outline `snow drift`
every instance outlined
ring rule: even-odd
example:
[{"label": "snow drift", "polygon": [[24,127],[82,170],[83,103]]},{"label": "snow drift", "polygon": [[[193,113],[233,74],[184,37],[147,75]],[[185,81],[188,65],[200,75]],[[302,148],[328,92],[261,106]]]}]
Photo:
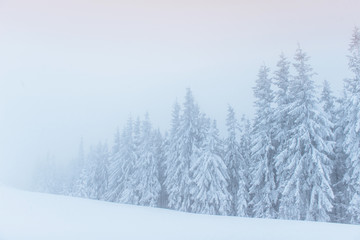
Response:
[{"label": "snow drift", "polygon": [[142,207],[119,204],[54,195],[22,191],[0,186],[0,240],[37,239],[50,239],[54,240],[59,239],[73,240],[86,239],[103,239],[142,240],[146,239],[167,240],[251,240],[271,240],[324,239],[329,240],[341,239],[356,240],[360,239],[360,226],[339,224],[293,221],[258,219],[201,215],[184,213],[168,210]]}]

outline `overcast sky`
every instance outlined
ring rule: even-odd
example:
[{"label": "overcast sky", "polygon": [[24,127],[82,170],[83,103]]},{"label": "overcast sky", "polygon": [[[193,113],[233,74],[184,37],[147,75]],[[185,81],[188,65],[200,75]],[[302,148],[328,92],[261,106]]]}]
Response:
[{"label": "overcast sky", "polygon": [[58,161],[67,161],[76,155],[81,136],[87,146],[101,140],[111,144],[113,134],[117,126],[121,127],[129,116],[143,115],[147,110],[155,126],[165,130],[169,127],[172,105],[177,98],[182,103],[186,87],[191,87],[197,101],[204,112],[218,120],[220,129],[224,129],[227,105],[231,103],[239,116],[244,113],[251,117],[253,100],[252,91],[259,66],[265,64],[274,70],[279,54],[283,51],[291,60],[298,44],[311,56],[311,63],[318,74],[315,79],[319,84],[325,79],[329,80],[335,93],[341,91],[343,79],[349,75],[346,56],[349,42],[354,26],[360,25],[360,0],[305,0],[299,1],[279,0],[197,1],[176,1],[66,0],[58,1],[36,0],[0,0],[0,181],[18,178],[19,173],[28,175],[35,162],[45,158],[47,153],[53,154]]}]

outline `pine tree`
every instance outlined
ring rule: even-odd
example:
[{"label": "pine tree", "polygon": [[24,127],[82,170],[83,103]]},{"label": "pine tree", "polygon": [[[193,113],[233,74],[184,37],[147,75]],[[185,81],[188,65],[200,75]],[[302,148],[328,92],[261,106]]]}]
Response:
[{"label": "pine tree", "polygon": [[92,146],[90,146],[89,152],[87,155],[85,163],[80,175],[80,176],[77,182],[77,187],[76,196],[82,197],[84,198],[97,199],[97,192],[96,194],[97,187],[95,181],[95,173],[97,165],[96,149]]},{"label": "pine tree", "polygon": [[274,152],[273,119],[273,110],[271,105],[273,101],[273,93],[271,87],[271,80],[268,75],[269,73],[269,68],[262,66],[260,69],[254,90],[256,111],[255,119],[251,142],[251,157],[253,165],[252,174],[254,179],[250,188],[250,193],[253,197],[251,203],[253,207],[254,216],[264,218],[276,218],[276,184],[274,162]]},{"label": "pine tree", "polygon": [[342,97],[337,100],[337,106],[335,110],[335,118],[334,133],[335,143],[334,152],[335,158],[333,174],[333,189],[335,196],[334,202],[333,221],[343,223],[348,223],[349,221],[347,211],[348,203],[349,199],[347,195],[348,193],[345,181],[344,180],[345,175],[347,166],[346,161],[348,159],[344,149],[345,147],[344,143],[345,139],[345,128],[348,124],[348,121],[346,115],[347,112],[344,107],[347,103],[347,95],[345,90]]},{"label": "pine tree", "polygon": [[180,196],[176,194],[177,191],[176,186],[177,188],[178,177],[180,177],[177,172],[178,170],[176,166],[180,154],[179,147],[179,139],[180,135],[179,131],[180,125],[180,107],[177,102],[173,105],[172,118],[171,129],[169,137],[165,155],[166,159],[165,170],[165,178],[164,183],[166,191],[168,198],[168,207],[172,208],[176,208],[176,203],[180,201],[180,199],[176,199]]},{"label": "pine tree", "polygon": [[[277,91],[274,92],[274,101],[276,105],[274,109],[273,117],[274,123],[274,148],[275,155],[286,150],[287,147],[286,142],[289,136],[286,135],[289,133],[290,124],[288,115],[290,110],[289,105],[291,97],[290,94],[290,77],[291,79],[290,70],[290,63],[286,57],[282,53],[279,60],[277,64],[277,69],[274,74],[274,84],[277,88]],[[281,193],[283,192],[282,185],[277,185],[276,195],[276,202],[275,209],[277,213],[279,210],[279,200],[281,197]],[[282,176],[276,176],[279,178]],[[280,181],[279,179],[276,180]]]},{"label": "pine tree", "polygon": [[83,167],[77,180],[75,183],[74,189],[72,195],[77,197],[86,198],[90,198],[90,194],[88,184],[89,179],[88,176],[88,169],[87,167]]},{"label": "pine tree", "polygon": [[119,128],[117,128],[115,133],[114,136],[114,141],[112,149],[111,155],[113,155],[117,154],[120,150],[120,144],[121,146],[120,137],[120,132]]},{"label": "pine tree", "polygon": [[154,132],[153,140],[154,142],[154,151],[155,151],[154,155],[157,162],[158,176],[157,176],[160,186],[159,200],[157,206],[161,208],[166,208],[167,206],[167,201],[168,197],[167,195],[165,183],[166,175],[166,155],[165,150],[168,149],[168,141],[166,137],[162,137],[162,135],[159,129]]},{"label": "pine tree", "polygon": [[227,189],[229,178],[226,166],[221,155],[221,143],[215,121],[208,128],[207,136],[200,150],[199,157],[192,162],[191,171],[193,175],[195,186],[192,190],[193,200],[191,207],[192,212],[198,213],[209,214],[227,215],[231,206],[231,196]]},{"label": "pine tree", "polygon": [[347,155],[347,172],[344,180],[347,185],[349,200],[348,212],[351,223],[360,223],[360,29],[355,28],[351,41],[349,51],[350,49],[349,62],[349,67],[353,74],[353,78],[347,79],[346,86],[348,97],[346,106],[346,117],[348,122],[345,128],[344,150]]},{"label": "pine tree", "polygon": [[283,108],[289,103],[290,97],[289,93],[290,85],[290,63],[284,54],[280,54],[280,59],[277,64],[277,71],[275,71],[274,78],[274,83],[277,87],[276,95],[275,97],[275,101],[277,104],[278,109],[277,110],[281,112],[284,117],[287,114],[281,110],[287,110]]},{"label": "pine tree", "polygon": [[250,121],[243,115],[240,120],[240,142],[239,147],[241,159],[238,170],[239,180],[239,187],[237,195],[238,198],[237,203],[237,216],[252,216],[252,211],[250,201],[251,197],[249,191],[250,187],[250,183],[252,182],[250,166],[251,156],[251,139],[252,127]]},{"label": "pine tree", "polygon": [[323,83],[323,88],[321,94],[320,103],[322,104],[323,110],[328,116],[331,121],[331,122],[335,122],[335,104],[336,100],[333,94],[329,83],[326,79]]},{"label": "pine tree", "polygon": [[109,186],[108,190],[106,194],[106,199],[109,201],[132,204],[138,204],[138,196],[135,191],[133,175],[135,170],[135,166],[137,157],[135,150],[133,136],[133,123],[132,118],[129,118],[125,127],[124,128],[120,137],[116,133],[115,138],[115,146],[112,148],[118,150],[117,152],[113,152],[110,159],[109,174]]},{"label": "pine tree", "polygon": [[173,106],[172,116],[172,120],[171,127],[170,136],[172,139],[176,137],[178,133],[180,125],[180,114],[181,108],[177,101],[175,102]]},{"label": "pine tree", "polygon": [[120,200],[123,189],[123,177],[122,166],[123,162],[121,150],[124,143],[126,133],[125,135],[125,129],[121,137],[119,129],[117,129],[114,136],[114,143],[112,149],[112,151],[109,157],[108,189],[106,194],[105,195],[105,199],[108,201],[115,202],[119,202]]},{"label": "pine tree", "polygon": [[192,198],[190,190],[193,186],[192,176],[190,170],[191,162],[198,158],[199,150],[201,142],[201,131],[200,120],[201,116],[197,105],[195,104],[191,90],[187,89],[185,100],[183,113],[180,118],[180,122],[175,135],[170,139],[173,141],[170,145],[170,149],[168,162],[167,177],[165,182],[169,198],[169,207],[181,211],[191,211]]},{"label": "pine tree", "polygon": [[[135,124],[135,134],[134,133],[134,126],[132,119],[130,118],[125,129],[123,134],[123,138],[120,151],[120,155],[122,160],[121,171],[122,169],[122,179],[123,189],[119,200],[121,203],[132,204],[138,205],[139,201],[139,198],[136,187],[134,184],[134,178],[133,178],[137,162],[138,156],[136,151],[137,151],[138,141],[138,123]],[[136,145],[134,144],[134,140],[135,140]],[[134,139],[134,134],[136,138]]]},{"label": "pine tree", "polygon": [[109,179],[108,170],[109,157],[108,154],[108,148],[106,144],[99,143],[96,148],[94,153],[95,169],[93,183],[94,181],[95,198],[99,200],[103,200],[105,199],[105,195],[108,189],[108,177]]},{"label": "pine tree", "polygon": [[[320,102],[323,110],[327,117],[333,125],[332,130],[332,137],[327,140],[336,141],[334,147],[334,152],[329,155],[333,163],[333,171],[331,175],[332,188],[334,193],[334,206],[332,215],[331,220],[337,222],[342,222],[344,219],[344,191],[345,187],[343,183],[344,169],[345,171],[344,160],[344,154],[342,149],[343,135],[343,128],[342,124],[344,115],[343,116],[342,103],[337,111],[335,104],[337,99],[333,95],[330,86],[329,82],[325,80],[323,83],[323,88],[321,94]],[[342,116],[340,120],[339,116]]]},{"label": "pine tree", "polygon": [[308,56],[298,47],[295,57],[295,61],[294,65],[296,73],[290,84],[290,92],[291,100],[287,106],[288,114],[288,122],[292,123],[289,127],[284,149],[276,156],[276,165],[279,175],[279,189],[283,189],[279,207],[279,214],[280,218],[301,220],[301,219],[325,221],[329,220],[329,213],[332,209],[332,201],[334,197],[331,187],[330,176],[332,169],[331,160],[328,156],[333,151],[332,146],[332,142],[327,140],[331,135],[331,123],[317,106],[315,96],[315,85],[312,78],[314,74],[308,62]]},{"label": "pine tree", "polygon": [[146,114],[145,118],[142,125],[139,148],[138,152],[139,156],[138,162],[134,174],[135,186],[137,190],[139,197],[139,204],[145,206],[151,206],[155,207],[158,204],[161,187],[158,178],[158,167],[157,160],[155,156],[154,136],[148,114]]},{"label": "pine tree", "polygon": [[84,143],[82,138],[81,138],[79,146],[78,155],[74,162],[74,164],[72,164],[72,171],[71,182],[72,186],[70,188],[72,193],[75,189],[74,188],[75,183],[77,180],[84,166],[85,159],[84,150]]},{"label": "pine tree", "polygon": [[[239,177],[240,171],[239,172],[240,165],[240,161],[243,161],[240,151],[240,148],[236,138],[237,122],[235,117],[235,113],[232,107],[228,105],[228,112],[226,121],[228,136],[225,140],[225,148],[224,161],[227,167],[229,178],[228,191],[231,197],[231,208],[229,212],[230,215],[235,216],[238,214],[238,205],[239,201],[238,200],[239,184],[245,182]],[[241,216],[246,216],[247,201],[242,201],[244,200],[245,192],[243,194],[239,194],[241,200],[239,206],[240,209],[239,214]]]}]

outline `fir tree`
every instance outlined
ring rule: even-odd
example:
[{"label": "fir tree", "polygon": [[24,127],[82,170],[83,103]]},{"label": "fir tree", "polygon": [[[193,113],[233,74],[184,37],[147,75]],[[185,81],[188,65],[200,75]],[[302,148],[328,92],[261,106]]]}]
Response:
[{"label": "fir tree", "polygon": [[[292,96],[290,96],[290,63],[286,57],[282,53],[279,60],[277,64],[277,69],[274,74],[274,85],[278,88],[274,93],[274,103],[277,105],[274,109],[273,117],[274,123],[273,127],[274,135],[274,140],[273,142],[275,155],[286,150],[287,146],[286,141],[288,138],[289,130],[291,122],[289,122],[289,104]],[[277,184],[276,196],[276,200],[275,211],[278,212],[279,210],[279,200],[283,191],[282,186]],[[278,178],[283,176],[277,176],[277,182],[280,181]],[[277,175],[277,171],[275,167],[275,171]]]},{"label": "fir tree", "polygon": [[253,212],[255,217],[272,218],[276,218],[276,184],[274,162],[274,152],[273,119],[273,110],[271,105],[273,101],[273,93],[271,89],[271,80],[268,75],[269,73],[269,68],[262,66],[259,72],[257,81],[254,90],[254,94],[256,98],[255,104],[256,108],[256,113],[254,125],[251,142],[251,157],[253,166],[252,173],[254,179],[253,181],[250,190],[251,195],[253,196],[252,201]]},{"label": "fir tree", "polygon": [[146,114],[145,118],[142,125],[139,148],[138,152],[139,156],[138,162],[135,171],[134,177],[136,182],[135,186],[137,190],[139,197],[139,204],[145,206],[157,206],[158,201],[161,188],[158,178],[158,167],[157,160],[155,156],[154,136],[148,114]]},{"label": "fir tree", "polygon": [[334,96],[333,95],[329,82],[325,80],[323,83],[323,88],[321,94],[320,103],[322,104],[323,110],[328,116],[328,118],[332,121],[330,122],[335,122],[335,104],[336,100]]},{"label": "fir tree", "polygon": [[108,157],[108,148],[106,144],[99,143],[95,150],[94,155],[95,166],[94,179],[93,178],[94,185],[93,187],[95,191],[95,198],[101,200],[105,199],[105,195],[108,190],[108,177],[109,179],[108,170],[108,165],[109,161]]},{"label": "fir tree", "polygon": [[[345,167],[344,165],[345,161],[344,153],[342,148],[343,138],[343,116],[342,103],[340,108],[336,109],[335,102],[336,104],[336,100],[332,93],[329,82],[324,80],[320,100],[321,104],[324,112],[333,125],[332,129],[332,137],[327,140],[335,141],[334,150],[329,156],[333,163],[333,171],[331,175],[332,188],[334,193],[334,206],[332,215],[331,219],[336,222],[342,222],[344,218],[344,191],[345,187],[343,183],[343,179]],[[339,104],[344,100],[339,99]]]},{"label": "fir tree", "polygon": [[90,198],[90,193],[88,185],[89,180],[88,176],[88,171],[87,167],[83,167],[76,182],[75,183],[74,189],[72,195],[77,197],[86,198]]},{"label": "fir tree", "polygon": [[241,159],[238,170],[239,180],[239,187],[237,195],[237,216],[251,216],[252,211],[250,201],[251,197],[249,191],[250,187],[250,183],[252,182],[250,166],[251,156],[251,137],[252,129],[250,121],[243,115],[240,121],[240,144],[239,144]]},{"label": "fir tree", "polygon": [[344,180],[347,185],[349,200],[348,212],[351,223],[360,223],[360,29],[355,28],[351,41],[349,51],[350,49],[349,62],[349,67],[353,74],[352,78],[346,80],[346,88],[348,93],[348,97],[346,106],[346,112],[347,124],[345,128],[344,150],[347,155],[347,172]]},{"label": "fir tree", "polygon": [[[121,168],[122,172],[122,179],[123,189],[119,200],[121,203],[132,204],[137,205],[139,201],[139,197],[137,193],[137,189],[134,184],[134,178],[133,178],[135,170],[138,157],[135,146],[134,141],[134,131],[133,122],[131,118],[130,118],[125,129],[123,134],[123,138],[120,150],[120,154],[122,162]],[[137,145],[138,143],[137,139],[138,135],[138,128],[137,130],[138,123],[135,126],[135,134],[136,138],[135,139]]]},{"label": "fir tree", "polygon": [[338,222],[345,223],[349,222],[347,213],[348,201],[349,201],[347,188],[344,179],[346,173],[347,163],[346,165],[347,155],[344,150],[345,146],[344,144],[345,138],[345,128],[348,124],[348,121],[346,115],[347,112],[344,107],[347,103],[347,95],[345,90],[342,97],[337,100],[337,107],[335,110],[335,116],[334,135],[335,141],[334,154],[335,158],[334,167],[332,178],[333,182],[333,189],[335,197],[334,202],[333,221]]},{"label": "fir tree", "polygon": [[154,155],[157,162],[158,175],[157,177],[160,185],[160,189],[159,198],[157,206],[161,208],[166,208],[167,206],[167,201],[168,197],[167,195],[165,183],[166,175],[166,155],[165,150],[168,149],[168,141],[166,137],[162,137],[160,130],[159,129],[154,132],[153,140],[154,142],[154,151],[155,151]]},{"label": "fir tree", "polygon": [[120,150],[120,143],[121,145],[120,138],[120,133],[119,128],[117,128],[115,133],[114,136],[114,141],[111,154],[114,155],[116,155]]},{"label": "fir tree", "polygon": [[177,172],[178,170],[176,166],[180,154],[179,147],[179,139],[180,135],[179,131],[180,125],[180,105],[176,102],[173,106],[172,116],[171,131],[168,139],[168,143],[166,149],[165,158],[166,156],[165,173],[165,179],[164,183],[166,191],[168,198],[168,207],[172,208],[176,208],[176,202],[181,200],[176,198],[180,197],[176,194],[176,190],[177,182],[179,177]]},{"label": "fir tree", "polygon": [[206,139],[205,140],[200,151],[199,157],[192,162],[191,171],[193,174],[193,178],[195,187],[192,189],[193,201],[191,208],[192,212],[210,214],[227,215],[230,209],[231,200],[231,196],[227,190],[228,182],[229,178],[226,166],[221,155],[221,143],[215,121],[209,127]]},{"label": "fir tree", "polygon": [[[224,161],[227,167],[229,178],[228,191],[230,194],[232,200],[231,203],[231,208],[229,212],[230,215],[235,216],[238,214],[238,196],[240,179],[239,174],[240,161],[243,161],[240,151],[239,145],[236,138],[237,122],[235,117],[235,113],[232,107],[228,105],[228,113],[226,121],[228,136],[225,140],[224,145],[225,143],[225,148]],[[240,206],[241,210],[239,211],[239,215],[246,216],[244,210],[248,207],[243,202]],[[244,194],[240,194],[240,197],[243,201]]]},{"label": "fir tree", "polygon": [[176,133],[172,138],[173,143],[170,143],[170,148],[167,173],[167,177],[165,182],[169,198],[169,207],[182,211],[190,211],[191,209],[192,198],[190,190],[193,186],[192,177],[190,171],[191,162],[198,158],[201,137],[200,128],[200,115],[198,107],[195,103],[193,97],[191,90],[187,88],[187,91],[184,104],[183,113],[180,118],[180,121]]},{"label": "fir tree", "polygon": [[114,144],[112,148],[112,151],[109,157],[109,166],[108,189],[106,195],[105,193],[105,198],[107,201],[118,202],[120,201],[121,196],[123,189],[123,182],[122,163],[123,165],[121,150],[124,143],[125,129],[121,137],[119,130],[120,129],[117,129],[114,136]]},{"label": "fir tree", "polygon": [[279,214],[280,218],[301,220],[301,219],[325,221],[329,220],[329,213],[332,209],[333,192],[331,188],[330,177],[332,169],[331,160],[328,156],[333,151],[332,146],[332,142],[327,140],[331,135],[331,123],[317,106],[315,96],[315,85],[312,77],[314,74],[309,64],[307,55],[299,47],[296,53],[294,66],[297,73],[291,81],[290,90],[291,100],[287,106],[288,112],[289,123],[292,123],[289,128],[285,145],[277,156],[276,160],[276,164],[279,175],[279,189],[283,189],[279,207]]}]

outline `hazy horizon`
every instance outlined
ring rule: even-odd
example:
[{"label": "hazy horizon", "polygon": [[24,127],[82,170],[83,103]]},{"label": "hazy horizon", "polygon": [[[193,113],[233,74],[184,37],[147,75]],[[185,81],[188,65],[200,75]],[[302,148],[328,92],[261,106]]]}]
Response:
[{"label": "hazy horizon", "polygon": [[[310,62],[317,73],[315,80],[320,85],[324,79],[329,81],[333,90],[337,94],[342,91],[343,79],[352,75],[347,67],[347,51],[353,28],[360,25],[360,2],[356,0],[312,1],[287,1],[283,0],[267,1],[158,1],[94,1],[70,0],[51,2],[43,0],[5,0],[0,2],[0,108],[0,180],[22,185],[35,163],[44,159],[49,152],[60,162],[67,162],[76,156],[81,136],[87,147],[100,141],[106,141],[111,144],[113,135],[117,127],[122,127],[130,115],[142,116],[148,111],[154,126],[166,131],[170,123],[172,105],[176,100],[182,104],[186,88],[190,87],[202,111],[218,121],[219,128],[223,130],[228,103],[233,106],[239,118],[243,113],[251,117],[253,113],[253,90],[259,67],[265,63],[273,72],[282,51],[291,61],[299,43],[311,58]],[[25,179],[17,179],[20,171]]]}]

